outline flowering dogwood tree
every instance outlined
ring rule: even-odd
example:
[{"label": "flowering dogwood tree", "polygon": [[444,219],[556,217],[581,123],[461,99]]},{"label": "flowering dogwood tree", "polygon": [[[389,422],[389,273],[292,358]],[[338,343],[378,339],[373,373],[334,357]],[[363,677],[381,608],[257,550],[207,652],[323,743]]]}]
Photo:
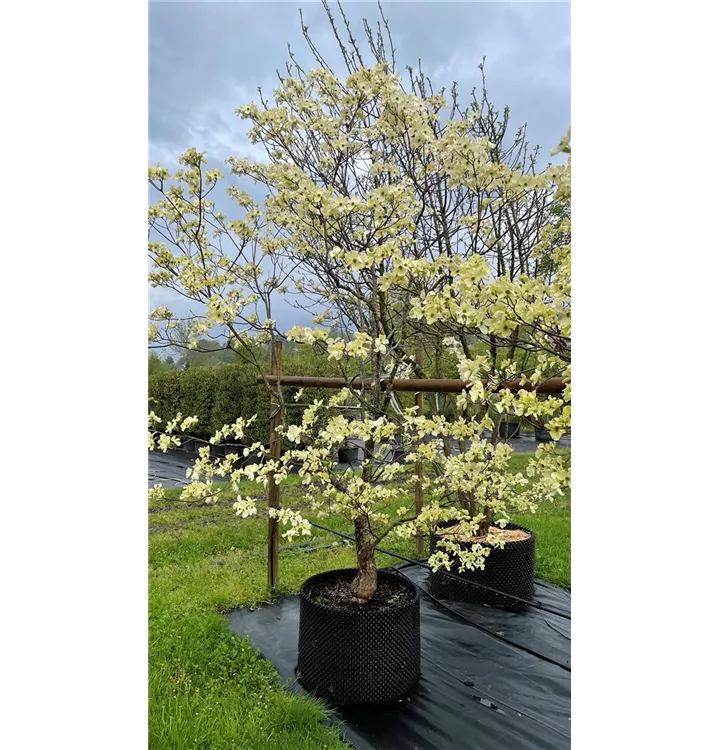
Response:
[{"label": "flowering dogwood tree", "polygon": [[[269,509],[286,526],[285,537],[311,533],[306,512],[343,514],[354,523],[358,573],[351,586],[355,602],[366,603],[377,590],[376,548],[388,535],[412,536],[448,519],[458,521],[462,535],[479,540],[468,548],[448,539],[429,561],[436,570],[458,559],[462,570],[482,567],[492,547],[504,544],[499,531],[513,512],[532,510],[568,484],[568,467],[552,446],[540,447],[524,474],[509,471],[510,446],[495,442],[496,424],[488,409],[547,419],[555,439],[570,425],[570,388],[562,398],[537,399],[533,386],[550,375],[570,376],[570,247],[563,241],[571,222],[541,225],[533,238],[527,233],[536,209],[556,200],[570,203],[569,167],[550,167],[541,172],[504,159],[482,124],[481,107],[460,110],[455,101],[427,89],[423,76],[406,91],[381,49],[374,48],[376,64],[367,68],[349,51],[350,74],[342,80],[325,66],[309,71],[289,68],[272,97],[240,108],[239,115],[250,122],[249,139],[266,148],[267,162],[228,158],[229,169],[238,180],[251,179],[268,190],[262,209],[233,186],[228,189],[243,213],[235,222],[215,213],[202,191],[223,179],[217,170],[204,171],[203,155],[189,151],[169,188],[169,173],[159,166],[150,170],[150,181],[163,195],[150,212],[151,227],[164,233],[150,244],[153,284],[168,285],[206,305],[206,313],[192,323],[198,335],[216,326],[225,327],[239,349],[257,336],[271,339],[277,332],[271,316],[271,296],[287,287],[322,307],[312,327],[287,330],[287,338],[315,346],[344,371],[348,388],[305,409],[301,424],[286,429],[286,438],[297,446],[276,460],[259,444],[244,449],[265,455],[264,463],[237,467],[238,454],[212,460],[209,448],[202,449],[182,498],[207,501],[217,496],[213,480],[225,478],[235,493],[235,509],[242,518],[258,514],[256,499],[239,493],[242,479],[282,483],[296,465],[309,498],[304,507]],[[413,354],[428,330],[445,336],[470,387],[459,399],[462,415],[453,421],[400,406],[391,389],[391,379],[407,372],[423,373]],[[359,470],[338,471],[334,459],[336,448],[353,436],[364,439],[365,457]],[[418,515],[407,505],[407,476],[416,460],[426,462],[424,488],[428,501]],[[175,319],[167,309],[154,311],[150,336],[161,336],[160,323],[168,330]],[[183,415],[177,415],[151,444],[169,448]],[[213,442],[230,435],[241,441],[247,424],[241,420],[218,431]],[[403,446],[407,462],[394,461],[385,451],[388,444]],[[531,353],[532,367],[518,371],[515,352]],[[525,385],[518,392],[501,387],[507,378],[521,376]],[[437,441],[458,443],[459,454],[438,451]],[[344,410],[349,403],[359,407],[359,418],[349,421]],[[362,373],[347,371],[347,361],[360,362]],[[367,375],[358,388],[350,380],[357,374]],[[345,330],[343,336],[331,336],[329,325]],[[263,303],[263,317],[250,308]]]}]

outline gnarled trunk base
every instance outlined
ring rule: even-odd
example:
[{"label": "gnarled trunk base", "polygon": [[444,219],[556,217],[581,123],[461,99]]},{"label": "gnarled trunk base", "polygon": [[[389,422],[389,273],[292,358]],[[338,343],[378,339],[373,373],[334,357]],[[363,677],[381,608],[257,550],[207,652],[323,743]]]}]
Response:
[{"label": "gnarled trunk base", "polygon": [[364,604],[374,596],[377,588],[377,571],[372,561],[372,567],[364,570],[360,569],[357,574],[351,585],[351,592],[355,603]]}]

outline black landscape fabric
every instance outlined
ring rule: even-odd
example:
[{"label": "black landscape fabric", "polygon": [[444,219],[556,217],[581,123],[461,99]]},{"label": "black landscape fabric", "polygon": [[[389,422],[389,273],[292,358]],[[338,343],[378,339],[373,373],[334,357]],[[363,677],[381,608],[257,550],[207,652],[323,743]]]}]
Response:
[{"label": "black landscape fabric", "polygon": [[[535,599],[554,610],[552,614],[530,606],[514,613],[470,603],[434,599],[427,593],[426,570],[409,564],[396,567],[420,588],[422,664],[420,683],[408,697],[390,704],[335,708],[333,716],[348,742],[360,750],[509,750],[545,748],[551,750],[570,747],[570,592],[536,580]],[[277,603],[252,611],[245,609],[228,612],[231,631],[240,636],[248,635],[256,648],[275,665],[282,677],[292,680],[291,690],[303,693],[301,686],[293,680],[297,657],[299,597],[282,597]]]}]

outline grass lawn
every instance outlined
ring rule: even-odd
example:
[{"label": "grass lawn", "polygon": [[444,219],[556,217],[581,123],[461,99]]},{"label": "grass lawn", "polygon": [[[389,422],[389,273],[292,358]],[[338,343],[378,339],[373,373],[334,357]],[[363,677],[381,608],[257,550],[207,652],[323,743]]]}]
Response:
[{"label": "grass lawn", "polygon": [[[231,635],[222,612],[241,606],[253,606],[269,600],[266,585],[266,519],[237,519],[228,499],[213,506],[188,506],[177,501],[180,490],[167,490],[164,500],[149,507],[149,747],[153,750],[186,750],[190,748],[252,750],[310,750],[345,748],[336,729],[324,723],[327,714],[319,702],[286,693],[273,666],[261,658],[248,641]],[[540,509],[535,516],[515,518],[537,532],[537,575],[561,586],[570,587],[570,497]],[[280,593],[296,593],[302,581],[315,572],[356,565],[351,547],[340,544],[313,552],[283,550],[280,554]],[[413,557],[413,541],[387,543],[386,547]],[[320,522],[336,530],[349,531],[348,521],[331,517]],[[333,544],[338,538],[319,532],[310,538],[312,545]],[[299,498],[303,490],[298,484],[282,490],[285,504],[292,495]],[[517,470],[524,466],[530,456],[522,453],[511,458]],[[264,495],[264,489],[248,482],[244,494]],[[379,554],[379,565],[394,565],[395,559]]]}]

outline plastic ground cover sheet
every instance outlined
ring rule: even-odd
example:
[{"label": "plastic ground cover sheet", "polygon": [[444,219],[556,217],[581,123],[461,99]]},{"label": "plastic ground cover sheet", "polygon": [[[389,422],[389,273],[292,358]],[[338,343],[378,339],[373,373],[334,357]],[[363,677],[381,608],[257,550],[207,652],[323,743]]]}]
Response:
[{"label": "plastic ground cover sheet", "polygon": [[[359,750],[510,750],[544,748],[552,750],[570,747],[570,592],[537,580],[534,597],[555,612],[528,607],[519,612],[509,612],[476,604],[434,599],[427,592],[427,570],[416,566],[404,565],[396,567],[419,587],[421,612],[422,669],[420,682],[408,697],[387,705],[333,707],[332,719],[341,729],[346,740]],[[282,597],[277,603],[254,610],[234,610],[228,614],[231,631],[240,636],[248,635],[263,656],[274,664],[283,678],[291,680],[291,691],[304,692],[294,678],[297,657],[299,597]]]}]

